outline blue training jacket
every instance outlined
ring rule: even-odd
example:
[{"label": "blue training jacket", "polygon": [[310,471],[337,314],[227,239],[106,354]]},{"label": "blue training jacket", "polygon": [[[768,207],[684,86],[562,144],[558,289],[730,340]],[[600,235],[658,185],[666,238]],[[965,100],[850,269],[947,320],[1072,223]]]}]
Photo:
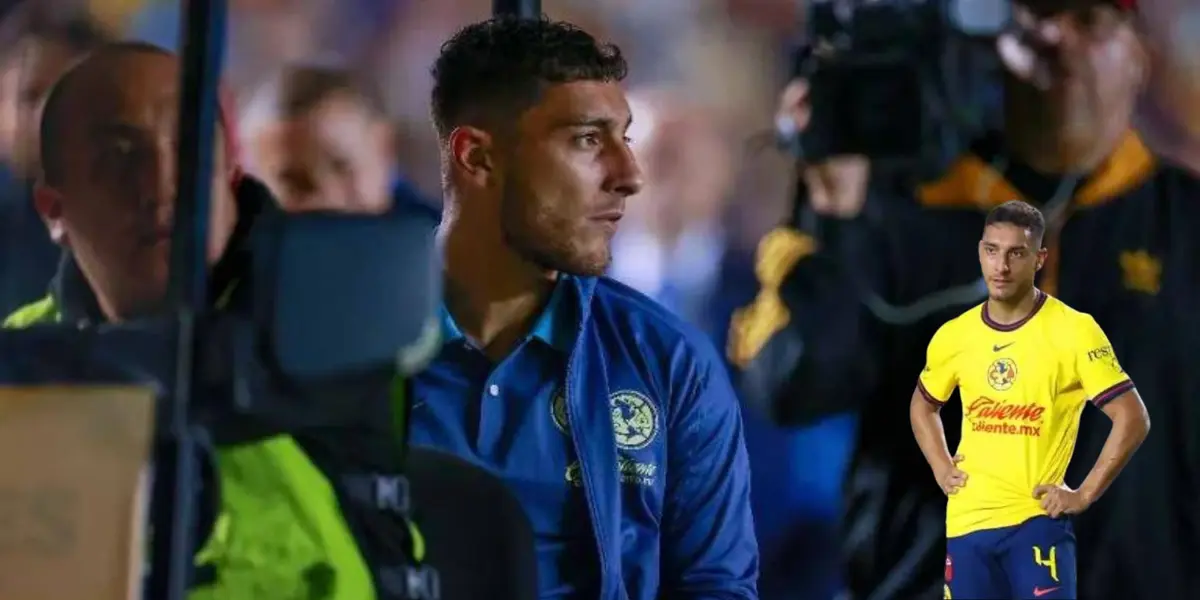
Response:
[{"label": "blue training jacket", "polygon": [[[638,292],[607,278],[570,277],[563,280],[576,288],[581,327],[568,362],[565,390],[566,419],[581,466],[580,476],[599,550],[602,600],[707,599],[757,599],[758,555],[750,504],[750,470],[739,406],[721,358],[705,336]],[[637,503],[662,506],[658,538],[628,535],[622,506]],[[658,486],[622,486],[622,478],[637,477],[637,463],[662,465],[663,484]],[[650,503],[639,494],[661,495]]]}]

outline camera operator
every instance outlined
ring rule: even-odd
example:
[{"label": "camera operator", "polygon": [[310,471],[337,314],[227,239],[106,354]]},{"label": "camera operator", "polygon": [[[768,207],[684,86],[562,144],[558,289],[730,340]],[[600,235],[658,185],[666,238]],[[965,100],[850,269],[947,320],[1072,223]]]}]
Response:
[{"label": "camera operator", "polygon": [[[1104,0],[1023,0],[1014,9],[1018,32],[1001,35],[996,46],[1006,70],[1003,131],[977,138],[939,179],[899,194],[889,192],[861,157],[839,157],[802,171],[810,194],[796,225],[776,230],[763,239],[759,253],[760,295],[734,318],[729,349],[747,402],[770,406],[777,419],[792,422],[838,411],[861,410],[860,441],[847,487],[844,552],[850,590],[855,598],[915,598],[939,596],[952,567],[944,562],[944,502],[903,419],[931,335],[944,321],[986,298],[974,254],[987,209],[1018,198],[1039,205],[1049,217],[1045,243],[1051,253],[1037,281],[1040,289],[1095,317],[1141,390],[1153,419],[1172,425],[1155,431],[1120,480],[1076,522],[1082,598],[1182,598],[1199,583],[1186,557],[1200,542],[1194,489],[1197,484],[1197,381],[1183,369],[1200,348],[1196,316],[1189,299],[1200,291],[1200,251],[1190,239],[1200,225],[1199,182],[1185,171],[1155,159],[1131,130],[1132,111],[1146,75],[1146,57],[1134,18],[1122,3]],[[1086,411],[1074,469],[1092,464],[1107,430],[1095,411]],[[796,81],[783,94],[780,112],[803,130],[811,119],[807,83]],[[951,445],[958,436],[959,419],[954,413],[945,418]],[[1071,472],[1067,482],[1078,484],[1081,473]]]},{"label": "camera operator", "polygon": [[[81,329],[100,323],[121,323],[162,312],[167,297],[172,225],[175,208],[175,149],[178,144],[180,61],[162,48],[135,42],[104,43],[59,78],[46,96],[40,127],[42,175],[34,189],[34,204],[64,256],[48,296],[9,315],[2,326],[15,329],[48,323],[77,323]],[[220,490],[202,509],[201,548],[196,554],[197,580],[192,599],[241,597],[253,590],[274,589],[279,597],[398,598],[405,579],[390,572],[401,557],[421,560],[424,547],[396,502],[359,501],[350,480],[356,472],[378,473],[377,480],[395,480],[402,448],[387,420],[372,414],[349,425],[284,435],[272,420],[204,407],[205,419],[213,422],[217,482],[204,481],[201,488]],[[214,309],[241,316],[251,313],[250,227],[272,199],[264,186],[241,174],[228,112],[223,109],[216,134],[207,262],[211,270]]]}]

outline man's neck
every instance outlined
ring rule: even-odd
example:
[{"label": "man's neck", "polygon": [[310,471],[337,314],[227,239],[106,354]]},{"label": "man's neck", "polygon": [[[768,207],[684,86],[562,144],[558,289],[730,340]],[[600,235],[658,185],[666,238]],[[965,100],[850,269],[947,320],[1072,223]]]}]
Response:
[{"label": "man's neck", "polygon": [[1137,123],[1137,129],[1147,144],[1163,156],[1189,169],[1193,173],[1200,177],[1200,144],[1194,136],[1188,135],[1186,127],[1182,126],[1171,117],[1168,110],[1161,107],[1152,96],[1143,100]]},{"label": "man's neck", "polygon": [[104,294],[97,294],[96,299],[101,314],[107,323],[116,324],[143,317],[162,313],[163,306],[161,302],[136,306],[129,303],[122,304],[113,301]]},{"label": "man's neck", "polygon": [[987,315],[990,320],[1001,325],[1011,325],[1029,317],[1033,311],[1042,292],[1035,287],[1031,287],[1028,291],[1019,298],[1012,301],[1002,301],[989,298]]},{"label": "man's neck", "polygon": [[538,267],[521,258],[496,235],[490,236],[480,232],[495,228],[470,227],[459,219],[452,218],[444,221],[439,234],[445,261],[446,307],[463,333],[489,357],[498,360],[508,355],[532,328],[554,287],[557,274]]},{"label": "man's neck", "polygon": [[1008,127],[1005,133],[1005,144],[1012,157],[1043,175],[1053,175],[1086,174],[1092,171],[1115,150],[1120,137],[1118,136],[1110,140],[1098,140],[1093,144],[1087,145],[1061,140],[1055,132],[1047,131],[1038,131],[1032,128],[1018,127]]}]

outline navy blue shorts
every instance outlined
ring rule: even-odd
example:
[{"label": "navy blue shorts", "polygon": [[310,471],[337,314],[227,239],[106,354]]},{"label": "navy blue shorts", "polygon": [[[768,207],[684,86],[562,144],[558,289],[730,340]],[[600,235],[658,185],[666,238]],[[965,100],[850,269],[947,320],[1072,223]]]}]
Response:
[{"label": "navy blue shorts", "polygon": [[1070,522],[1067,518],[1053,519],[1047,516],[1037,516],[1016,526],[985,530],[947,539],[947,552],[945,571],[946,586],[945,597],[954,600],[1036,599],[1043,600],[1075,599],[1077,593],[1076,570],[1076,541]]}]

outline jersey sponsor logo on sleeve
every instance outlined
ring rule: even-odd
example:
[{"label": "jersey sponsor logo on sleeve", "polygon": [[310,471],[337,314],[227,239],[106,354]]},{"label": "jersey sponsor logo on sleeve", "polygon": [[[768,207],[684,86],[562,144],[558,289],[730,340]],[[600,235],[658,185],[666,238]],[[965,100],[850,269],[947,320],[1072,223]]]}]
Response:
[{"label": "jersey sponsor logo on sleeve", "polygon": [[998,391],[1006,391],[1013,387],[1018,373],[1016,362],[1008,358],[1001,358],[992,362],[987,371],[987,379],[990,386]]},{"label": "jersey sponsor logo on sleeve", "polygon": [[1106,345],[1098,348],[1093,349],[1087,352],[1087,358],[1089,362],[1101,362],[1116,372],[1124,373],[1118,361],[1115,353],[1110,345]]},{"label": "jersey sponsor logo on sleeve", "polygon": [[1018,404],[1005,402],[985,397],[980,397],[967,406],[964,415],[971,424],[971,431],[994,434],[1009,435],[1018,435],[1032,437],[1040,436],[1045,408],[1035,403]]}]

